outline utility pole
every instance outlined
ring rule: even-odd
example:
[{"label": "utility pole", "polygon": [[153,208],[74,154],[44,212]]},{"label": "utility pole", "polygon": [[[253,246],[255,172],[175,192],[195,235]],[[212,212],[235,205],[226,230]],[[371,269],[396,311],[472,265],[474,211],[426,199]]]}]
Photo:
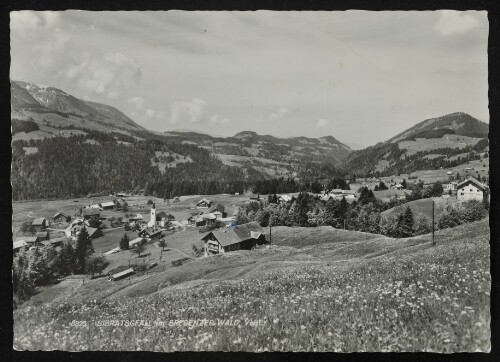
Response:
[{"label": "utility pole", "polygon": [[270,239],[269,237],[270,246],[272,243],[272,236],[271,223],[269,223],[269,233]]},{"label": "utility pole", "polygon": [[435,203],[433,199],[432,201],[432,245],[434,246],[436,245],[435,240],[435,226],[434,213],[434,209]]}]

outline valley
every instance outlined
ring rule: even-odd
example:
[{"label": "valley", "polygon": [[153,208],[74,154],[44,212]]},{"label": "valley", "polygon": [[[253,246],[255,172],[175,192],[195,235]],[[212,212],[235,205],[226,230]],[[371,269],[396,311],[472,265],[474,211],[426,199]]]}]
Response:
[{"label": "valley", "polygon": [[[188,131],[153,132],[145,129],[114,107],[77,99],[59,89],[12,81],[12,170],[15,301],[14,346],[19,349],[122,350],[180,351],[192,350],[261,351],[424,351],[437,352],[490,351],[489,322],[489,149],[487,125],[464,113],[455,113],[424,121],[385,142],[356,151],[331,136],[281,138],[245,130],[227,138]],[[150,327],[112,328],[97,321],[138,320]],[[216,324],[196,328],[170,322],[209,319]],[[463,184],[475,186],[464,197],[464,188]],[[92,247],[80,255],[84,241]],[[436,245],[431,245],[434,227]],[[432,334],[434,339],[419,337]],[[57,334],[57,339],[44,337]]]}]

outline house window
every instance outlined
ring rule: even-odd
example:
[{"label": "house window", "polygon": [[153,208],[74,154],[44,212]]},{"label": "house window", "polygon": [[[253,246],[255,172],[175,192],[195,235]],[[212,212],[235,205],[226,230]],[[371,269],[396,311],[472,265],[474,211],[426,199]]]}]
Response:
[{"label": "house window", "polygon": [[474,190],[470,189],[470,193],[471,192]]},{"label": "house window", "polygon": [[461,195],[463,196],[464,194],[462,191]]}]

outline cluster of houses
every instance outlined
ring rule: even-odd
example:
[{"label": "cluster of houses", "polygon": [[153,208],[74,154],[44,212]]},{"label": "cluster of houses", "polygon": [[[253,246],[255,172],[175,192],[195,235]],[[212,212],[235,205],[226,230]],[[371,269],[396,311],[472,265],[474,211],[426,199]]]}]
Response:
[{"label": "cluster of houses", "polygon": [[199,211],[192,212],[190,217],[186,220],[188,225],[198,227],[213,224],[218,220],[226,223],[232,221],[235,217],[227,217],[224,205],[218,203],[216,204],[210,200],[204,198],[197,202],[195,207]]}]

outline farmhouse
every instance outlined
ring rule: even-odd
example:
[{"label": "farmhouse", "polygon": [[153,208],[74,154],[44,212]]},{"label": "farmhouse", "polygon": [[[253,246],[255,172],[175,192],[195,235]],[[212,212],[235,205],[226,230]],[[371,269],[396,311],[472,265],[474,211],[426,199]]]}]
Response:
[{"label": "farmhouse", "polygon": [[40,241],[47,240],[51,239],[50,238],[50,233],[47,231],[39,231],[41,232],[36,232],[35,236],[37,236],[38,237]]},{"label": "farmhouse", "polygon": [[15,253],[21,250],[21,248],[25,247],[29,246],[28,245],[25,240],[18,240],[13,242],[13,252]]},{"label": "farmhouse", "polygon": [[27,246],[27,248],[29,248],[41,242],[40,238],[36,236],[31,236],[27,237],[24,237],[14,242],[15,245]]},{"label": "farmhouse", "polygon": [[484,197],[484,192],[486,191],[486,187],[480,182],[472,177],[470,177],[457,184],[457,200],[469,200],[473,199],[482,201]]},{"label": "farmhouse", "polygon": [[83,229],[85,229],[91,239],[94,239],[100,236],[102,232],[97,228],[93,228],[85,225],[82,222],[71,227],[70,232],[70,236],[74,239],[76,239],[80,234]]},{"label": "farmhouse", "polygon": [[37,218],[33,220],[32,225],[34,228],[36,232],[44,230],[48,227],[48,221],[44,218]]},{"label": "farmhouse", "polygon": [[195,213],[191,213],[191,215],[187,220],[188,225],[195,226],[201,226],[196,224],[198,223],[196,222],[201,222],[204,220],[200,217],[199,216],[203,213],[201,212],[193,212]]},{"label": "farmhouse", "polygon": [[118,280],[123,279],[132,275],[136,273],[135,272],[132,268],[130,268],[115,274],[111,276],[110,280],[114,281]]},{"label": "farmhouse", "polygon": [[355,191],[347,190],[343,190],[342,194],[340,198],[340,200],[343,196],[346,200],[355,200],[356,196],[356,195]]},{"label": "farmhouse", "polygon": [[214,206],[210,209],[210,213],[212,213],[218,217],[225,217],[225,208],[222,204],[218,203],[218,204]]},{"label": "farmhouse", "polygon": [[84,220],[92,220],[99,221],[100,215],[100,209],[98,208],[84,208],[82,211],[82,215]]},{"label": "farmhouse", "polygon": [[128,219],[129,222],[139,222],[143,221],[143,217],[142,214],[134,214],[136,215],[131,215]]},{"label": "farmhouse", "polygon": [[99,209],[105,210],[114,209],[115,207],[115,206],[114,202],[110,201],[108,202],[104,202],[97,205],[101,208]]},{"label": "farmhouse", "polygon": [[196,204],[196,208],[200,209],[205,208],[209,208],[212,204],[213,203],[209,200],[205,198],[203,198]]},{"label": "farmhouse", "polygon": [[293,199],[293,197],[289,195],[280,195],[278,198],[278,203],[282,204],[283,203],[287,203],[292,201]]},{"label": "farmhouse", "polygon": [[456,182],[450,182],[450,183],[443,185],[443,187],[444,191],[448,192],[450,191],[455,192],[457,191],[457,187],[458,183]]},{"label": "farmhouse", "polygon": [[390,189],[402,190],[404,188],[402,184],[398,183],[399,184],[392,185],[391,184]]},{"label": "farmhouse", "polygon": [[203,236],[201,240],[204,242],[205,256],[237,250],[249,250],[253,248],[258,244],[266,243],[264,229],[256,222],[251,222],[246,224],[238,225],[234,227],[225,229],[214,230]]},{"label": "farmhouse", "polygon": [[60,246],[65,239],[66,238],[60,237],[52,239],[49,240],[50,245],[52,245],[54,247]]},{"label": "farmhouse", "polygon": [[251,195],[250,197],[250,201],[253,202],[257,202],[261,200],[260,195]]},{"label": "farmhouse", "polygon": [[138,232],[138,236],[142,238],[151,239],[156,239],[161,237],[161,230],[158,230],[158,231],[148,228],[144,228]]},{"label": "farmhouse", "polygon": [[59,211],[55,213],[53,217],[53,222],[57,223],[61,223],[66,221],[67,216],[61,211]]}]

